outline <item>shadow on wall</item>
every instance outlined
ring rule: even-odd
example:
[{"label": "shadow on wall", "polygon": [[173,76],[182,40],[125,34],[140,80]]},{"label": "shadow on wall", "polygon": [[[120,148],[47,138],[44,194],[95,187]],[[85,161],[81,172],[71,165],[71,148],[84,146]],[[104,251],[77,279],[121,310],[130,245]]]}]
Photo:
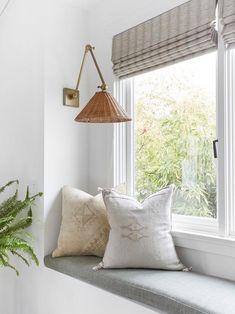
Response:
[{"label": "shadow on wall", "polygon": [[[46,217],[45,218],[45,227],[44,240],[45,250],[44,254],[46,255],[52,253],[52,252],[56,247],[57,240],[58,238],[62,215],[62,188],[56,195],[49,208],[47,212],[48,213]],[[53,229],[51,229],[51,226],[53,226]]]}]

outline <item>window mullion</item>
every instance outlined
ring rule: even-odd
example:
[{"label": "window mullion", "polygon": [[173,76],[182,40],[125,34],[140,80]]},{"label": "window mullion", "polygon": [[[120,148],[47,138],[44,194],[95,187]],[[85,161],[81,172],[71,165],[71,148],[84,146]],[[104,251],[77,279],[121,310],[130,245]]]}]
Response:
[{"label": "window mullion", "polygon": [[218,147],[219,152],[218,165],[217,190],[217,203],[219,230],[219,235],[224,236],[228,235],[228,195],[228,170],[229,162],[228,155],[228,110],[227,103],[225,98],[226,84],[226,71],[225,73],[226,65],[226,60],[224,43],[220,35],[220,31],[219,30],[218,45],[218,53],[217,76],[217,121]]},{"label": "window mullion", "polygon": [[[126,182],[126,149],[125,151],[126,143],[126,127],[124,123],[117,123],[115,124],[114,125],[114,142],[113,140],[114,145],[113,150],[114,148],[114,172],[113,170],[114,175],[113,186],[117,186],[118,185]],[[114,86],[114,93],[115,97],[124,108],[124,110],[126,106],[125,99],[125,95],[124,82],[121,80],[116,80]]]},{"label": "window mullion", "polygon": [[235,231],[235,205],[234,207],[235,201],[234,196],[235,188],[235,168],[234,166],[235,148],[234,142],[235,138],[235,128],[234,130],[235,113],[233,104],[234,100],[234,90],[235,84],[234,77],[235,71],[234,54],[234,50],[228,48],[227,55],[227,62],[226,66],[227,72],[226,79],[227,83],[226,85],[226,89],[228,112],[228,131],[229,129],[228,136],[228,174],[228,213],[230,225],[229,223],[230,228],[229,232],[234,235]]},{"label": "window mullion", "polygon": [[114,94],[116,98],[122,106],[129,114],[133,118],[132,122],[124,123],[118,123],[114,125],[114,180],[113,185],[116,186],[120,184],[126,183],[126,189],[128,194],[134,194],[134,150],[134,111],[134,78],[122,80],[116,80],[114,86]]},{"label": "window mullion", "polygon": [[130,78],[125,81],[126,101],[127,107],[126,109],[128,113],[132,118],[132,121],[127,124],[127,132],[126,151],[126,155],[127,173],[126,171],[127,177],[126,181],[127,183],[127,190],[128,194],[133,195],[135,194],[135,167],[134,163],[135,157],[135,148],[134,127],[134,119],[135,121],[134,112],[134,78]]}]

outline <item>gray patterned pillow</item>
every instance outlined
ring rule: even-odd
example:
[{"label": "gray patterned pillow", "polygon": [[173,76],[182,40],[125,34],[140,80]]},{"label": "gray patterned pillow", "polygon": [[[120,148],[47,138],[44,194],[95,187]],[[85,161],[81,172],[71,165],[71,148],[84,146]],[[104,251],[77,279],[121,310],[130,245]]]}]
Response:
[{"label": "gray patterned pillow", "polygon": [[109,223],[111,227],[109,238],[102,263],[95,269],[104,268],[145,268],[175,270],[183,270],[184,268],[177,255],[170,231],[171,227],[171,209],[172,197],[175,187],[172,185],[145,199],[144,203],[140,203],[131,197],[118,193],[113,190],[103,190],[103,197],[107,210]]}]

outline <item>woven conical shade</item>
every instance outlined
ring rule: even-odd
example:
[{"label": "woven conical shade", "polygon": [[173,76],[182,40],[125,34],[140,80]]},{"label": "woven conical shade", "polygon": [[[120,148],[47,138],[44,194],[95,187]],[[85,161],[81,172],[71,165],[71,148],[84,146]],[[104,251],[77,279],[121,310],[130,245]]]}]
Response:
[{"label": "woven conical shade", "polygon": [[75,119],[75,121],[79,122],[94,123],[107,123],[126,122],[131,120],[120,105],[119,105],[115,99],[108,91],[104,90],[105,91],[96,92],[94,96],[93,96],[88,103]]}]

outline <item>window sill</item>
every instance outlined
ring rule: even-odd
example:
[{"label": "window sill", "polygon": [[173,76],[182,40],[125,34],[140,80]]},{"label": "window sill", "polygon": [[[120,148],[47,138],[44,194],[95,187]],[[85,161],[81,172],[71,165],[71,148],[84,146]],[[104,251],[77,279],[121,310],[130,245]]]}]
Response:
[{"label": "window sill", "polygon": [[222,237],[214,235],[205,234],[190,232],[182,231],[174,229],[172,233],[176,247],[188,248],[191,249],[219,255],[231,257],[235,258],[235,238],[231,237]]},{"label": "window sill", "polygon": [[217,219],[215,219],[203,217],[187,216],[183,215],[173,214],[172,217],[172,229],[174,230],[178,230],[196,234],[199,233],[204,234],[213,235],[217,236],[219,228]]}]

